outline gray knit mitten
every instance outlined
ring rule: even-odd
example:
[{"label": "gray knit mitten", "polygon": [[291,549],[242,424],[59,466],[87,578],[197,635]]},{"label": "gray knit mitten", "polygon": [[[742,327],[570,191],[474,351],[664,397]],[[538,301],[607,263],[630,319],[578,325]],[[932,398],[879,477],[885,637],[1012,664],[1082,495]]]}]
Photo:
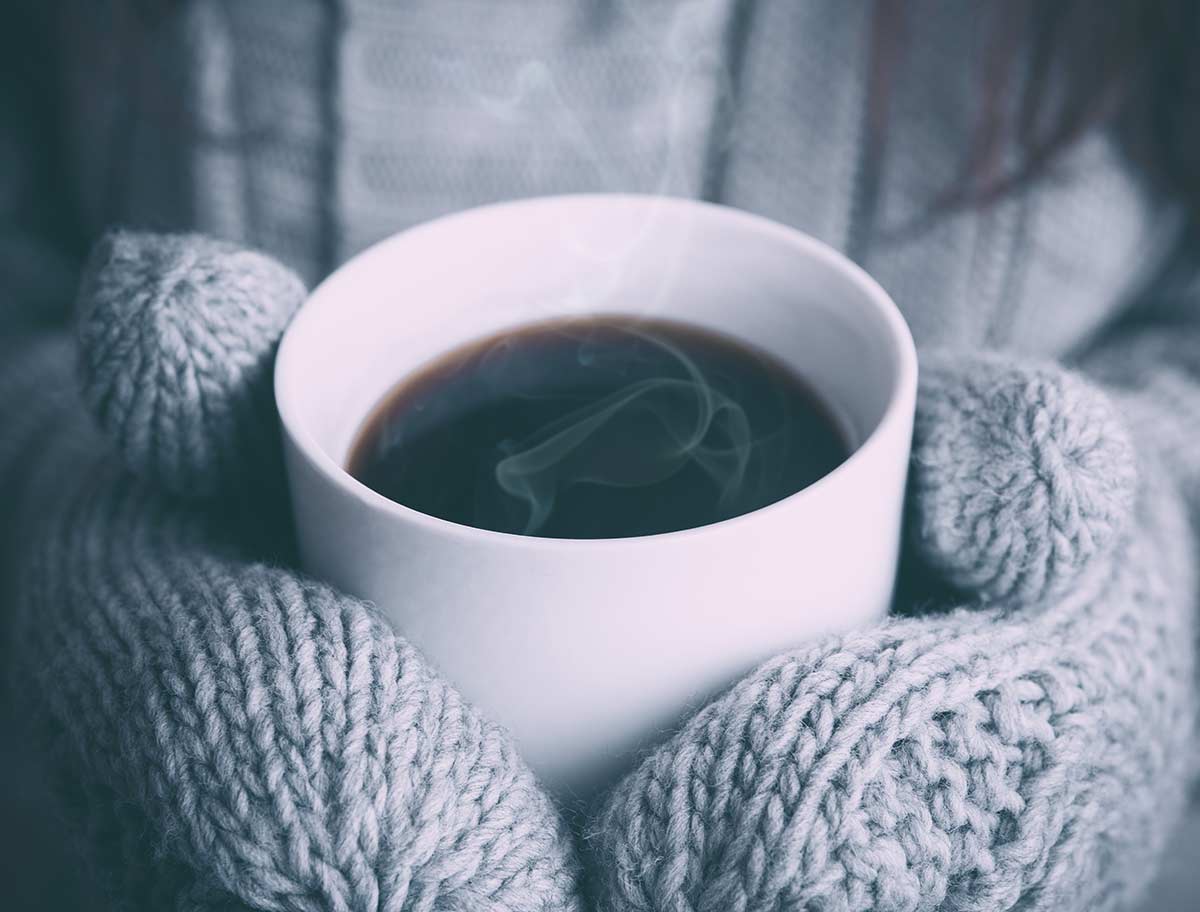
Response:
[{"label": "gray knit mitten", "polygon": [[[884,912],[920,910],[1113,910],[1127,908],[1148,879],[1185,798],[1195,723],[1194,637],[1196,540],[1186,517],[1182,485],[1197,486],[1198,459],[1171,452],[1170,429],[1198,408],[1200,361],[1193,353],[1190,375],[1169,359],[1173,388],[1192,391],[1184,413],[1153,419],[1153,377],[1103,393],[1077,373],[997,356],[927,356],[923,360],[911,478],[911,552],[917,563],[949,583],[957,609],[897,617],[873,629],[832,637],[768,663],[702,711],[615,789],[591,829],[601,908],[609,912],[642,910]],[[1095,368],[1122,377],[1136,342],[1096,353]],[[1125,426],[1138,428],[1137,460]]]},{"label": "gray knit mitten", "polygon": [[[564,827],[501,733],[460,701],[367,606],[249,556],[270,545],[286,558],[286,536],[232,505],[271,502],[276,442],[263,440],[271,349],[300,292],[268,259],[201,239],[118,235],[101,248],[84,281],[80,336],[85,396],[107,437],[89,430],[57,366],[43,373],[62,387],[21,433],[43,455],[19,491],[21,577],[13,667],[26,686],[24,704],[65,783],[94,859],[129,908],[569,910],[583,905]],[[1142,397],[1157,380],[1120,372],[1127,351],[1101,357],[1124,392],[1110,399],[1079,374],[993,355],[925,354],[912,471],[911,544],[905,586],[915,609],[876,628],[827,639],[766,664],[691,720],[610,794],[588,831],[594,901],[601,910],[731,910],[1116,909],[1146,880],[1181,798],[1194,717],[1192,679],[1193,540],[1178,483],[1200,479],[1200,468],[1154,438]],[[1137,459],[1125,427],[1137,429]]]},{"label": "gray knit mitten", "polygon": [[277,512],[278,440],[269,381],[273,346],[304,291],[293,275],[266,257],[202,238],[117,234],[100,243],[81,290],[78,356],[85,396],[74,394],[69,342],[32,339],[8,352],[6,410],[14,419],[0,457],[14,514],[7,550],[18,575],[8,667],[17,702],[61,787],[65,810],[105,891],[96,907],[138,910],[309,910],[315,912],[471,910],[570,910],[578,908],[576,866],[567,829],[502,730],[464,703],[369,606],[257,557],[288,554],[286,520]]}]

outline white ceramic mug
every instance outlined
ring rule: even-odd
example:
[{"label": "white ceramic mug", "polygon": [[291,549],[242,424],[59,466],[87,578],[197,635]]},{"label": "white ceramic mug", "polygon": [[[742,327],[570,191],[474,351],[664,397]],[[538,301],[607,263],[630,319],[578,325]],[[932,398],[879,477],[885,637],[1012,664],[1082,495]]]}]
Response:
[{"label": "white ceramic mug", "polygon": [[[818,636],[878,620],[889,606],[897,563],[917,373],[913,340],[896,306],[868,275],[831,248],[790,228],[732,209],[677,198],[597,195],[550,197],[483,207],[440,219],[393,236],[351,260],[318,287],[290,326],[279,350],[275,382],[302,561],[311,573],[375,603],[466,697],[510,728],[535,772],[562,798],[585,797],[628,767],[636,751],[657,741],[688,712],[767,658]],[[397,381],[461,343],[546,318],[611,312],[671,318],[721,331],[772,353],[809,381],[840,424],[854,451],[839,468],[802,491],[752,513],[710,525],[668,534],[609,540],[562,540],[497,533],[434,518],[388,500],[352,478],[343,468],[363,419]]]}]

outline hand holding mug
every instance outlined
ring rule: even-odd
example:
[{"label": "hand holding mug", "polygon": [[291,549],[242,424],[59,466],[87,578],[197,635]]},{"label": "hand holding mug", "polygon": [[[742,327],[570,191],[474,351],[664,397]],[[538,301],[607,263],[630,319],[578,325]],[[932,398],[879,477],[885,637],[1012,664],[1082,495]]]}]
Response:
[{"label": "hand holding mug", "polygon": [[[888,794],[912,794],[913,821],[930,820],[918,788],[925,769],[922,765],[857,767],[869,778],[844,778],[825,758],[851,735],[848,724],[888,756],[896,756],[891,740],[902,730],[916,732],[945,721],[994,711],[1011,720],[1027,716],[1010,714],[1028,705],[1035,728],[996,729],[985,741],[1002,746],[1012,736],[1039,743],[1060,729],[1057,720],[1047,730],[1027,684],[994,691],[995,675],[962,679],[960,688],[924,692],[932,715],[925,715],[925,703],[902,701],[911,711],[893,718],[893,704],[885,700],[888,681],[908,681],[918,668],[935,678],[943,664],[964,661],[958,644],[972,644],[967,657],[980,675],[985,668],[1010,668],[1014,681],[1052,680],[1027,674],[1028,667],[1058,669],[1038,659],[1038,650],[1050,649],[1062,658],[1062,669],[1074,668],[1093,639],[1134,627],[1118,624],[1120,613],[1099,607],[1089,612],[1096,628],[1083,636],[1066,622],[1084,594],[1063,599],[1064,580],[1093,576],[1109,579],[1096,557],[1110,550],[1128,529],[1130,494],[1134,478],[1124,435],[1106,433],[1114,421],[1109,403],[1086,383],[1049,365],[1023,365],[989,356],[956,355],[945,359],[928,359],[919,401],[911,515],[916,519],[914,541],[922,561],[941,569],[967,599],[971,586],[981,586],[994,607],[976,623],[962,613],[928,621],[900,620],[856,633],[824,638],[810,648],[772,662],[699,715],[619,788],[594,829],[603,835],[594,845],[615,881],[600,886],[614,908],[646,908],[645,902],[684,895],[729,896],[748,887],[740,875],[752,870],[741,862],[756,855],[738,832],[776,840],[765,847],[772,862],[757,890],[767,898],[779,889],[806,890],[817,896],[831,896],[840,889],[876,889],[860,877],[831,879],[833,863],[865,850],[874,858],[899,858],[903,864],[873,867],[879,886],[902,905],[908,890],[946,890],[947,878],[962,876],[969,858],[955,854],[947,861],[925,841],[901,842],[916,854],[888,850],[889,832],[900,838],[907,829],[867,829],[835,855],[814,855],[800,843],[818,831],[811,827],[760,829],[757,817],[728,818],[735,831],[723,831],[709,814],[696,819],[712,857],[702,865],[691,856],[698,844],[688,840],[673,848],[664,842],[680,823],[674,812],[696,811],[690,800],[672,806],[652,827],[634,826],[646,799],[695,794],[692,774],[722,786],[710,811],[729,808],[728,800],[739,795],[750,802],[739,805],[748,813],[773,794],[785,801],[820,802],[824,780],[829,788],[860,782],[890,783]],[[349,735],[360,728],[334,725],[311,767],[302,755],[282,759],[290,782],[319,781],[326,762],[353,761],[365,770],[378,770],[391,800],[432,809],[425,787],[440,788],[439,781],[412,778],[410,767],[374,763],[391,754],[360,754],[367,744],[442,744],[449,754],[416,752],[413,757],[447,757],[464,750],[463,760],[444,768],[467,776],[462,782],[485,786],[498,779],[476,777],[482,758],[500,760],[519,771],[511,745],[456,698],[423,669],[418,657],[362,604],[297,579],[285,570],[258,567],[233,554],[231,530],[202,520],[220,500],[197,500],[192,508],[113,473],[85,470],[83,463],[65,473],[47,465],[45,484],[55,483],[67,502],[30,533],[30,548],[41,557],[31,564],[22,617],[30,618],[29,630],[56,631],[55,637],[28,638],[23,666],[38,683],[33,702],[47,718],[67,719],[81,710],[74,690],[64,690],[55,682],[72,678],[38,642],[79,643],[86,653],[108,658],[94,667],[110,705],[127,706],[116,726],[126,747],[150,741],[161,714],[138,713],[139,694],[149,699],[160,692],[151,679],[123,673],[131,641],[137,647],[138,669],[160,669],[187,686],[173,689],[166,706],[179,708],[182,718],[193,705],[204,715],[211,707],[203,698],[204,667],[176,663],[177,643],[210,636],[213,645],[242,643],[243,649],[217,649],[213,658],[237,680],[258,680],[264,671],[256,650],[247,648],[265,634],[278,638],[272,700],[244,705],[247,720],[271,720],[281,695],[296,693],[313,719],[359,719],[364,740]],[[207,825],[213,811],[227,807],[223,798],[234,783],[221,778],[186,779],[190,765],[163,764],[163,751],[122,752],[116,765],[103,758],[117,756],[102,745],[88,743],[71,763],[77,783],[96,782],[104,794],[120,794],[125,817],[141,806],[134,783],[154,780],[169,786],[179,776],[202,787],[201,814],[179,806],[177,817],[146,823],[129,816],[130,834],[148,826],[196,836],[198,849],[185,857],[211,883],[248,903],[266,902],[280,890],[301,890],[311,896],[326,896],[329,903],[358,901],[348,892],[366,881],[333,882],[318,875],[347,861],[332,851],[336,845],[355,845],[355,859],[370,846],[353,835],[372,820],[379,824],[392,861],[379,868],[384,859],[362,856],[366,870],[415,871],[410,880],[374,880],[381,896],[397,897],[417,888],[452,896],[488,896],[520,908],[520,902],[535,896],[571,909],[578,902],[574,868],[556,819],[525,773],[500,778],[512,784],[495,793],[512,839],[497,842],[499,831],[465,813],[461,820],[467,830],[439,830],[446,838],[423,843],[419,859],[409,851],[418,847],[390,829],[396,817],[359,800],[377,792],[359,789],[347,794],[349,817],[323,816],[317,804],[306,810],[306,831],[318,835],[305,856],[286,851],[288,829],[272,808],[289,791],[246,792],[245,816],[227,816],[217,830]],[[231,302],[254,307],[254,296],[236,295],[225,282],[238,282],[231,248],[216,244],[198,259],[193,255],[204,240],[125,236],[120,259],[95,264],[98,270],[113,269],[114,296],[94,303],[93,318],[104,323],[103,309],[135,289],[120,289],[120,265],[151,258],[182,242],[190,261],[215,266],[197,286],[204,304],[173,313],[195,331],[210,313],[232,331],[218,335],[221,344],[259,352],[269,360],[275,338],[257,331],[254,319],[228,319]],[[191,472],[181,470],[179,439],[166,429],[149,441],[131,439],[108,410],[115,399],[94,388],[91,395],[106,426],[125,453],[139,452],[131,461],[169,490],[186,495],[192,491]],[[269,395],[247,395],[241,378],[205,375],[205,390],[212,403],[242,401],[255,404],[232,412],[234,419],[213,429],[206,438],[213,449],[252,458],[247,442],[258,440],[262,424],[271,420]],[[778,743],[782,750],[791,745],[808,757],[791,736],[810,730],[822,743],[812,755],[824,771],[795,794],[787,790],[786,766],[771,767],[784,754],[757,751],[772,729],[755,725],[789,711],[812,727],[793,730]],[[178,351],[171,322],[147,322],[147,342],[152,341],[156,325],[167,331],[157,345],[142,345],[140,354],[162,365],[157,393],[167,406],[174,399],[191,401],[186,370],[176,370]],[[1054,526],[1074,528],[1076,547],[1047,552],[1043,530],[1023,525],[1027,516],[1019,509],[1048,477],[1072,483],[1061,488],[1074,494],[1068,499],[1048,499],[1049,512],[1041,515]],[[220,833],[252,842],[262,863],[253,871],[240,866],[213,869],[207,838]],[[97,533],[117,550],[106,591],[94,590],[76,571],[94,558],[89,532]],[[1026,445],[1009,431],[1048,424],[1055,428],[1055,439],[1076,443],[1062,451],[1073,458],[1044,462],[1052,453]],[[1126,820],[1140,819],[1134,808],[1155,809],[1144,788],[1130,787],[1106,806]],[[990,442],[998,438],[1014,442],[1003,463],[1012,478],[1027,480],[1005,494],[988,472],[999,463]],[[1000,862],[994,873],[972,881],[1000,889],[1024,889],[1009,874],[1023,855],[1008,857],[998,848]],[[968,528],[987,534],[939,537],[926,518],[946,515],[960,510]],[[1073,780],[1044,781],[1029,814],[1041,806],[1069,806],[1063,791]],[[105,347],[120,344],[118,336],[86,333],[83,359],[106,358]],[[1118,576],[1144,576],[1156,563],[1143,547],[1133,559],[1118,566]],[[1071,829],[1072,858],[1088,858],[1093,831],[1080,823]],[[114,640],[104,619],[123,617],[123,630],[161,631],[161,637]],[[1169,700],[1141,708],[1145,725],[1162,726],[1175,704]],[[875,786],[870,786],[857,805],[869,821],[884,822],[874,813],[893,805],[874,803]],[[858,676],[868,670],[875,675],[877,699],[859,705]],[[1049,558],[1054,571],[1040,582],[1022,569]],[[183,750],[194,744],[198,763],[206,740],[188,740],[181,729],[170,742]],[[1033,613],[996,628],[994,614],[1019,608]],[[1071,687],[1048,696],[1069,720]],[[1169,557],[1169,542],[1187,540],[1166,528],[1155,538]],[[1163,601],[1136,605],[1140,613],[1163,614],[1171,603]],[[51,461],[74,466],[81,458],[67,447]],[[1108,748],[1089,753],[1117,762],[1120,753],[1110,741]],[[882,730],[867,710],[878,704],[880,719],[898,722]],[[472,720],[456,737],[445,725],[455,719]],[[436,872],[467,869],[475,873],[449,881]],[[329,867],[292,864],[300,857],[328,860]],[[63,541],[71,547],[66,568],[55,558]],[[155,580],[156,603],[145,603],[146,580]],[[660,859],[676,874],[666,877],[655,873],[654,859]],[[132,607],[146,605],[145,617],[130,627]],[[772,767],[786,775],[775,786],[765,787]],[[128,383],[130,377],[119,372],[106,374],[107,383]],[[218,480],[230,462],[205,464]],[[218,584],[196,586],[195,569],[208,568],[203,578]],[[88,528],[79,529],[80,507],[87,505]],[[424,834],[439,826],[436,816],[426,819]],[[860,830],[823,836],[844,841]],[[104,592],[124,592],[126,600],[113,602]],[[460,737],[466,730],[480,733],[482,742]],[[147,307],[164,298],[149,294],[141,299]],[[433,685],[440,697],[434,704],[425,700]],[[378,663],[389,654],[403,659],[397,664]],[[345,716],[343,711],[358,706],[370,711]],[[308,673],[314,666],[325,670],[315,680]],[[175,887],[195,892],[200,886],[179,883]],[[100,724],[91,728],[99,737],[109,730]],[[159,883],[166,890],[169,872],[163,871]],[[444,708],[452,704],[462,709],[448,716]],[[1086,739],[1093,735],[1077,728],[1075,736]],[[1118,663],[1109,670],[1118,675],[1126,666]],[[192,794],[172,788],[158,794]],[[358,682],[350,691],[336,682]],[[762,784],[762,795],[744,791]],[[1106,729],[1099,726],[1094,737],[1104,739]],[[297,717],[297,732],[310,731]],[[478,827],[479,840],[464,835]],[[489,777],[501,768],[489,762]],[[702,747],[726,746],[710,754]],[[709,731],[710,737],[696,739],[699,731]],[[1007,813],[1025,813],[1014,804]],[[235,490],[255,490],[243,482]],[[956,633],[938,646],[952,627]],[[926,646],[931,660],[920,660]],[[218,483],[218,499],[227,488]],[[162,294],[169,288],[163,273]],[[394,696],[380,703],[380,693]],[[150,282],[153,271],[140,273]],[[181,277],[173,270],[171,284]]]},{"label": "hand holding mug", "polygon": [[[353,259],[315,290],[284,336],[274,374],[302,563],[308,571],[372,602],[471,700],[512,730],[536,773],[561,797],[588,797],[627,768],[632,756],[764,659],[818,636],[879,620],[889,607],[896,570],[916,379],[916,358],[909,332],[895,306],[868,276],[835,251],[791,229],[721,206],[655,197],[569,196],[502,204],[454,215],[397,235]],[[363,419],[399,380],[465,343],[546,320],[618,313],[681,323],[723,335],[765,353],[796,373],[820,399],[851,449],[848,459],[808,487],[744,515],[668,534],[588,540],[504,534],[439,519],[392,501],[354,479],[345,468]]]}]

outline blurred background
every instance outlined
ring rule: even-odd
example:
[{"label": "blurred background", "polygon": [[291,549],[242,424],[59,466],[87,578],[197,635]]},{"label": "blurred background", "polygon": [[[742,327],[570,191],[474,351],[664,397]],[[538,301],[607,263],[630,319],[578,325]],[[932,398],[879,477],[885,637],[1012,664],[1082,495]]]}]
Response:
[{"label": "blurred background", "polygon": [[[966,268],[931,291],[923,249],[941,256],[959,234],[926,233],[878,254],[865,213],[886,212],[911,222],[932,200],[945,202],[952,227],[964,206],[995,202],[1006,192],[1003,168],[1010,150],[978,125],[979,97],[952,67],[992,61],[998,26],[986,3],[781,0],[763,5],[712,0],[621,2],[411,0],[405,3],[268,0],[14,0],[0,31],[0,225],[0,315],[20,301],[33,306],[13,319],[49,322],[66,318],[79,264],[96,234],[113,221],[162,230],[200,229],[267,249],[313,282],[366,245],[403,227],[455,209],[503,198],[579,190],[656,192],[724,200],[796,225],[865,261],[902,304],[925,296],[964,299],[985,293]],[[103,908],[99,892],[74,862],[65,832],[50,813],[40,772],[0,720],[0,909],[26,912]],[[1137,2],[1107,5],[1109,20],[1045,53],[1049,61],[1076,60],[1078,81],[1108,84],[1136,32]],[[1200,908],[1200,810],[1195,802],[1142,909],[1187,912]],[[905,150],[870,143],[893,121],[920,124],[932,138],[906,148],[929,192],[917,202],[881,195],[868,159]],[[1075,107],[1055,94],[1025,126],[1037,156],[1080,141],[1111,99],[1099,91],[1099,107]],[[999,304],[986,320],[956,310],[955,322],[915,309],[907,313],[921,341],[978,329],[976,342],[994,342],[1018,323]],[[1111,176],[1111,149],[1081,141],[1076,182],[1064,181],[1058,201],[1074,214],[1073,186],[1109,200],[1130,191]],[[1099,257],[1095,275],[1050,275],[1062,308],[1129,265]],[[774,20],[750,13],[759,7],[780,11],[794,50],[773,69],[743,49],[770,42]],[[1027,214],[1005,196],[971,240],[1019,223]],[[946,21],[913,39],[907,70],[897,64],[909,25]],[[1065,0],[1045,17],[1057,30],[1088,4]],[[869,13],[886,27],[868,48],[858,41]],[[1045,326],[1031,318],[1021,344],[1048,345]],[[1200,114],[1194,109],[1171,128],[1200,138]],[[1078,247],[1096,244],[1095,224],[1079,217]],[[820,126],[799,138],[778,125],[805,118]],[[960,258],[985,272],[988,264],[968,245]],[[607,51],[596,35],[616,35],[620,54]],[[1046,114],[1056,114],[1061,129],[1038,132]],[[1002,82],[1003,52],[989,78]],[[994,280],[997,302],[1009,283]]]}]

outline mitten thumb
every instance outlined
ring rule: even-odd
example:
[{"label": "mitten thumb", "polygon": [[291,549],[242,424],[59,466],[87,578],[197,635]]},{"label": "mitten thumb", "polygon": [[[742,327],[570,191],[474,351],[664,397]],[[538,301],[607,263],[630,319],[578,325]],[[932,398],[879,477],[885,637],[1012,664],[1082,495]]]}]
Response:
[{"label": "mitten thumb", "polygon": [[1124,427],[1105,394],[1081,376],[1050,363],[1022,361],[1001,354],[932,352],[923,354],[910,477],[909,549],[923,566],[954,588],[987,601],[1010,600],[1019,605],[1058,594],[1069,588],[1093,557],[1107,549],[1130,516],[1136,482],[1134,451]]},{"label": "mitten thumb", "polygon": [[170,235],[113,230],[97,243],[83,273],[78,300],[78,338],[83,395],[101,426],[116,445],[128,467],[179,495],[202,498],[219,493],[266,495],[282,492],[282,466],[271,380],[274,353],[285,326],[306,295],[302,282],[289,269],[267,256],[227,242],[193,234]]}]

